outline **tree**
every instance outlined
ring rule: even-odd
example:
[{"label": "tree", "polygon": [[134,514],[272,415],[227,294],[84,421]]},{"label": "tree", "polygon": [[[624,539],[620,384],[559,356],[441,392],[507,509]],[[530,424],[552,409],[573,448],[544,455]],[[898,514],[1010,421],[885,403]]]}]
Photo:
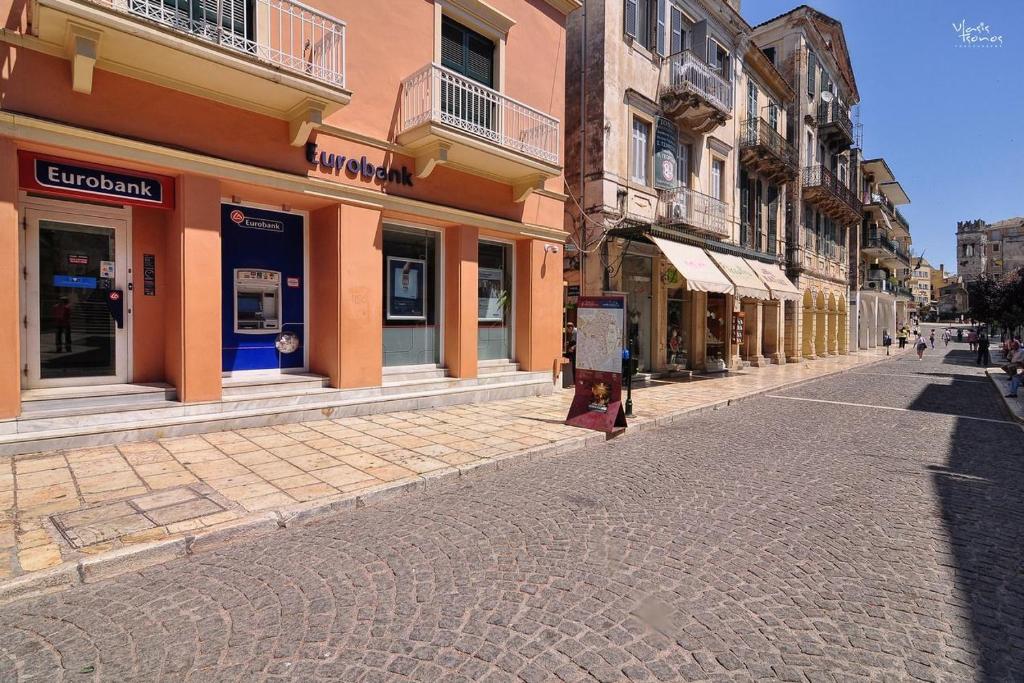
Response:
[{"label": "tree", "polygon": [[1015,330],[1024,324],[1024,267],[1008,274],[999,282],[998,321],[1005,327],[1011,330]]},{"label": "tree", "polygon": [[976,280],[966,283],[966,288],[968,295],[968,309],[967,314],[973,319],[986,323],[990,323],[999,319],[999,313],[1003,303],[1002,299],[1000,282],[985,275]]}]

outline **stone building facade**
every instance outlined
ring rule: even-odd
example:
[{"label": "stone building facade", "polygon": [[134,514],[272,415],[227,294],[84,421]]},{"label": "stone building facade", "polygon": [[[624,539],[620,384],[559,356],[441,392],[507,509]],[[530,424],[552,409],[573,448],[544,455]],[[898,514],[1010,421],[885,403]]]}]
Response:
[{"label": "stone building facade", "polygon": [[1024,217],[1016,217],[989,224],[980,219],[968,221],[957,221],[957,256],[958,272],[967,282],[982,276],[997,276],[1014,271],[1024,266]]}]

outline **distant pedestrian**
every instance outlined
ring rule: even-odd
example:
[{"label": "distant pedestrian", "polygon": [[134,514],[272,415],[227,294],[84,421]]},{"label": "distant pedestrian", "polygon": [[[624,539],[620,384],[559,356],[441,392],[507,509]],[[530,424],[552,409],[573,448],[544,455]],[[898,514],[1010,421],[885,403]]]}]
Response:
[{"label": "distant pedestrian", "polygon": [[978,338],[978,334],[975,330],[971,329],[968,333],[967,338],[967,342],[971,351],[975,351],[977,347]]},{"label": "distant pedestrian", "polygon": [[934,329],[930,331],[929,339],[929,343],[932,350],[936,349],[935,348],[935,334]]},{"label": "distant pedestrian", "polygon": [[947,327],[947,329],[943,331],[942,338],[944,343],[944,347],[948,347],[951,335],[950,331]]},{"label": "distant pedestrian", "polygon": [[897,336],[899,344],[899,349],[905,349],[908,338],[908,332],[906,327],[902,327],[898,330],[898,334]]},{"label": "distant pedestrian", "polygon": [[982,332],[977,338],[976,344],[977,348],[977,364],[983,367],[988,367],[991,363],[989,348],[990,341],[986,333]]},{"label": "distant pedestrian", "polygon": [[957,341],[961,343],[963,342],[963,329],[961,328],[957,328]]},{"label": "distant pedestrian", "polygon": [[917,354],[919,360],[923,360],[923,354],[927,348],[927,344],[923,337],[918,336],[917,341],[915,346]]},{"label": "distant pedestrian", "polygon": [[890,355],[890,348],[892,344],[892,338],[887,331],[883,331],[882,340],[883,347],[885,348],[886,354],[887,356]]},{"label": "distant pedestrian", "polygon": [[570,322],[566,323],[565,340],[565,356],[569,359],[570,367],[574,379],[576,357],[577,337],[577,332],[574,323]]}]

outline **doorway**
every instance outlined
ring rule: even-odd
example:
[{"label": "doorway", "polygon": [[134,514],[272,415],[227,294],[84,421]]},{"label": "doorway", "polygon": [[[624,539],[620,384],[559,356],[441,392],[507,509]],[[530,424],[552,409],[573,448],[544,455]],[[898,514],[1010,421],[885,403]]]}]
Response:
[{"label": "doorway", "polygon": [[25,258],[26,364],[24,370],[24,383],[27,388],[123,383],[129,382],[128,366],[131,310],[129,271],[128,218],[122,210],[107,211],[83,204],[80,212],[70,205],[66,208],[25,208]]}]

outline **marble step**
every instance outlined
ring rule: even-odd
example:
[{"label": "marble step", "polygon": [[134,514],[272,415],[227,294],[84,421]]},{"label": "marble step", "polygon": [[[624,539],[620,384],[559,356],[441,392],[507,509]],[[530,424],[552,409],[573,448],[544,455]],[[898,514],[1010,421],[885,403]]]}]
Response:
[{"label": "marble step", "polygon": [[323,376],[309,373],[295,373],[270,376],[246,375],[222,378],[222,397],[247,396],[263,393],[271,394],[283,391],[324,388],[328,386],[329,379]]},{"label": "marble step", "polygon": [[39,411],[48,411],[56,409],[99,408],[124,404],[158,404],[165,401],[174,401],[177,396],[176,390],[173,386],[163,383],[147,383],[143,384],[117,384],[37,389],[29,389],[21,392],[23,414]]},{"label": "marble step", "polygon": [[497,361],[481,361],[478,366],[478,375],[500,374],[505,373],[519,371],[519,364],[505,360],[499,360]]},{"label": "marble step", "polygon": [[382,375],[384,383],[394,383],[398,382],[444,378],[448,376],[446,368],[433,365],[425,365],[421,366],[413,366],[387,367],[383,368]]},{"label": "marble step", "polygon": [[[552,394],[551,379],[544,373],[522,373],[531,378],[484,385],[467,383],[441,390],[411,391],[378,397],[372,401],[362,397],[338,397],[346,392],[327,390],[318,400],[292,405],[269,401],[273,405],[245,408],[234,405],[228,411],[197,413],[191,410],[214,404],[179,404],[175,414],[161,407],[152,411],[129,411],[121,414],[122,418],[132,413],[132,418],[106,424],[83,420],[76,426],[71,419],[48,429],[25,433],[0,435],[0,456],[163,438],[224,430],[393,412],[434,408],[472,403]],[[217,406],[228,407],[225,402],[215,402]]]}]

